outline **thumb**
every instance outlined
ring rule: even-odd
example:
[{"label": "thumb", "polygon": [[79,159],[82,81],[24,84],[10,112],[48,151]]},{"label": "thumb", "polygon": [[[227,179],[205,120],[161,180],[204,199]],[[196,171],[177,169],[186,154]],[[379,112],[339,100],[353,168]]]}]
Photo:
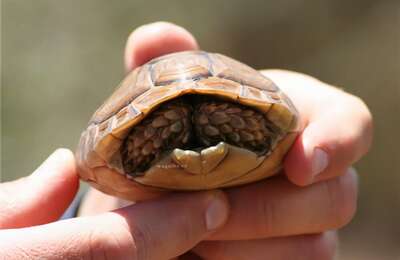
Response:
[{"label": "thumb", "polygon": [[79,182],[76,171],[74,157],[71,151],[64,149],[58,149],[30,176],[11,182],[0,183],[0,229],[5,228],[17,228],[47,223],[57,220],[63,213],[73,199],[78,188]]},{"label": "thumb", "polygon": [[4,253],[0,253],[0,258],[4,257],[8,259],[29,259],[33,258],[50,259],[132,259],[139,260],[144,259],[149,260],[170,259],[180,255],[189,250],[226,222],[228,214],[227,200],[223,192],[213,191],[172,195],[158,200],[144,202],[114,211],[95,216],[78,218],[61,221],[46,225],[20,229],[0,231],[0,247]]}]

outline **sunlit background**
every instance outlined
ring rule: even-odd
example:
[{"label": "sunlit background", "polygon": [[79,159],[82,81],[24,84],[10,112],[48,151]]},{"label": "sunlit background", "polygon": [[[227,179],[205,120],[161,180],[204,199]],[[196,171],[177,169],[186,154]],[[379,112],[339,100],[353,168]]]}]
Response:
[{"label": "sunlit background", "polygon": [[360,196],[358,213],[352,223],[341,232],[340,259],[400,259],[400,62],[400,1],[377,0],[332,0],[308,1],[292,0],[270,1],[170,1],[127,1],[88,0],[84,1],[18,0],[3,0],[1,15],[2,74],[1,83],[2,140],[1,172],[3,182],[29,174],[55,149],[61,146],[75,149],[79,136],[91,115],[124,76],[122,54],[127,35],[137,26],[159,20],[172,21],[187,28],[197,37],[202,49],[226,54],[257,68],[285,68],[309,74],[342,88],[364,99],[373,113],[375,122],[375,137],[372,152],[356,165],[360,175]]}]

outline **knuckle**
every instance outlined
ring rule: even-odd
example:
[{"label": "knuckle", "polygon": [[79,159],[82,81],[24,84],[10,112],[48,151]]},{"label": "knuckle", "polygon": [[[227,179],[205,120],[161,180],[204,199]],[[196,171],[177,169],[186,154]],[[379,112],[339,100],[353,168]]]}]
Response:
[{"label": "knuckle", "polygon": [[278,225],[279,221],[277,214],[277,208],[273,200],[265,199],[261,199],[260,198],[258,207],[259,207],[260,218],[261,222],[259,225],[259,227],[258,231],[262,234],[279,234],[281,225]]},{"label": "knuckle", "polygon": [[186,227],[181,230],[181,234],[180,235],[182,239],[182,241],[192,241],[194,236],[196,236],[194,230],[194,226],[191,222],[185,223],[183,224],[183,221],[185,221],[184,219],[182,222],[183,225]]},{"label": "knuckle", "polygon": [[87,252],[87,259],[102,259],[106,260],[117,259],[126,259],[128,255],[130,259],[147,259],[145,258],[139,258],[139,250],[142,254],[144,248],[138,249],[136,242],[132,237],[130,230],[126,223],[124,223],[122,219],[118,217],[111,217],[106,220],[102,219],[101,225],[96,226],[96,228],[88,231],[86,236]]},{"label": "knuckle", "polygon": [[98,259],[103,260],[107,259],[107,255],[106,242],[104,242],[104,238],[105,236],[102,231],[97,230],[93,230],[88,233],[86,238],[88,247],[87,251],[88,259]]},{"label": "knuckle", "polygon": [[[372,143],[373,133],[373,118],[371,113],[366,103],[360,98],[356,96],[349,94],[347,99],[347,103],[346,107],[350,107],[356,114],[357,122],[354,135],[355,134],[357,138],[355,139],[358,149],[359,147],[359,152],[360,156],[366,153],[369,149]],[[344,112],[348,114],[348,110]]]},{"label": "knuckle", "polygon": [[331,218],[331,228],[339,228],[349,223],[354,216],[356,211],[357,205],[357,180],[356,174],[348,171],[344,175],[329,181],[324,182],[325,187],[325,191],[327,195],[329,211],[329,215]]},{"label": "knuckle", "polygon": [[156,244],[149,235],[150,233],[146,227],[146,226],[136,224],[132,224],[130,228],[134,253],[133,255],[135,256],[133,259],[141,260],[150,259],[150,250],[153,248],[157,248]]},{"label": "knuckle", "polygon": [[373,131],[373,118],[371,113],[364,101],[357,97],[358,103],[360,104],[361,114],[360,118],[361,120],[361,132],[364,137],[362,141],[363,145],[364,143],[363,147],[362,154],[366,153],[369,149],[372,143]]},{"label": "knuckle", "polygon": [[360,97],[350,94],[348,94],[348,105],[354,107],[355,107],[362,113],[365,118],[365,119],[370,121],[372,120],[372,116],[367,105]]}]

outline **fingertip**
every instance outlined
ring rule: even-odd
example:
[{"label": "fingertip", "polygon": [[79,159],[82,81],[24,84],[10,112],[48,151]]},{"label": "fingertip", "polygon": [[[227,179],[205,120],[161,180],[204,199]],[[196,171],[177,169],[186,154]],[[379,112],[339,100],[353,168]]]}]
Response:
[{"label": "fingertip", "polygon": [[[284,166],[288,178],[295,184],[302,186],[343,175],[348,167],[360,159],[368,150],[368,145],[364,144],[365,139],[370,139],[371,126],[363,126],[368,125],[369,119],[361,120],[358,118],[352,119],[354,124],[337,124],[334,119],[337,118],[337,121],[346,121],[353,122],[349,119],[342,119],[345,115],[344,108],[338,108],[335,110],[331,111],[329,115],[322,116],[316,119],[306,127],[295,143],[285,159]],[[359,121],[367,121],[363,124]]]},{"label": "fingertip", "polygon": [[331,150],[336,148],[336,144],[327,142],[328,139],[321,134],[321,128],[316,124],[310,124],[299,136],[286,157],[284,163],[284,169],[290,181],[299,186],[305,186],[314,182],[319,176],[322,173],[331,165]]},{"label": "fingertip", "polygon": [[327,231],[323,233],[318,235],[309,235],[304,238],[308,241],[311,248],[307,248],[313,251],[313,255],[315,259],[333,259],[337,250],[337,240],[338,240],[336,231]]},{"label": "fingertip", "polygon": [[357,170],[353,167],[349,167],[346,171],[346,175],[350,175],[355,181],[355,182],[358,186],[358,175]]},{"label": "fingertip", "polygon": [[11,182],[2,184],[1,189],[2,193],[11,195],[5,201],[1,201],[2,210],[8,212],[6,213],[0,211],[0,215],[5,213],[8,217],[0,220],[0,227],[11,228],[17,228],[47,223],[58,219],[62,215],[73,199],[79,187],[79,179],[76,172],[74,157],[71,151],[67,149],[58,149],[46,159],[34,173],[27,177]]},{"label": "fingertip", "polygon": [[342,198],[341,207],[336,210],[339,217],[338,225],[337,226],[338,228],[342,227],[346,225],[353,219],[355,215],[357,210],[358,198],[358,175],[356,171],[353,167],[349,167],[349,168],[345,170],[343,176],[338,178],[341,183],[342,189]]},{"label": "fingertip", "polygon": [[70,161],[68,162],[74,161],[74,156],[73,152],[69,149],[61,147],[56,149],[53,154],[56,154],[58,158],[62,158],[65,161]]},{"label": "fingertip", "polygon": [[60,180],[70,180],[74,182],[78,182],[78,176],[76,170],[75,158],[73,153],[69,149],[63,148],[57,148],[39,167],[39,168],[34,171],[30,176],[30,178],[39,179],[45,179],[52,178]]},{"label": "fingertip", "polygon": [[[71,150],[64,148],[59,148],[54,151],[30,177],[33,185],[32,188],[36,189],[36,195],[37,203],[47,203],[46,208],[54,208],[53,213],[58,212],[55,216],[58,217],[69,205],[72,201],[79,187],[79,177],[78,177],[74,155]],[[42,195],[42,200],[39,199]]]},{"label": "fingertip", "polygon": [[336,231],[332,230],[333,231],[327,231],[325,234],[326,243],[329,255],[331,256],[335,256],[338,251],[339,244],[339,240],[338,235]]},{"label": "fingertip", "polygon": [[192,34],[182,27],[172,23],[166,22],[157,22],[145,25],[139,27],[132,32],[128,38],[125,50],[125,67],[127,71],[129,71],[145,63],[153,58],[169,53],[188,50],[198,49],[198,45]]},{"label": "fingertip", "polygon": [[70,150],[66,148],[58,148],[55,152],[58,158],[60,165],[63,165],[62,170],[61,168],[60,174],[63,174],[64,176],[68,176],[76,180],[78,180],[77,169],[74,153]]},{"label": "fingertip", "polygon": [[284,171],[290,181],[295,184],[299,186],[304,186],[308,185],[311,181],[312,177],[311,178],[312,165],[309,159],[312,155],[312,150],[308,141],[304,137],[304,132],[296,140],[289,151],[284,160],[283,167],[284,165]]}]

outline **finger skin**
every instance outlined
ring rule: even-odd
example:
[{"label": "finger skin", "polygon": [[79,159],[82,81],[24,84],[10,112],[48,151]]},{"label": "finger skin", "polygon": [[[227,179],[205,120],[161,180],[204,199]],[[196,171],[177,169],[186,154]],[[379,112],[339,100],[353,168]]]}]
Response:
[{"label": "finger skin", "polygon": [[[273,80],[292,100],[300,113],[301,127],[305,129],[300,135],[285,158],[284,165],[285,172],[290,180],[294,183],[301,186],[335,177],[342,173],[351,165],[365,155],[371,146],[373,129],[372,117],[366,105],[358,98],[341,90],[328,85],[309,76],[294,72],[279,70],[265,70],[261,72]],[[326,154],[326,165],[321,171],[316,171],[316,151],[321,151]]]},{"label": "finger skin", "polygon": [[9,228],[17,228],[48,223],[57,220],[61,216],[72,201],[79,187],[79,179],[76,170],[74,157],[71,151],[64,149],[58,149],[30,176],[14,181],[0,184],[0,229]]},{"label": "finger skin", "polygon": [[256,239],[318,233],[328,230],[340,228],[348,223],[354,215],[357,202],[357,175],[352,169],[341,176],[334,179],[314,184],[305,188],[297,186],[291,183],[282,175],[249,185],[230,189],[226,191],[229,199],[231,208],[229,220],[224,227],[207,239],[212,240],[235,240]]},{"label": "finger skin", "polygon": [[197,42],[191,34],[183,28],[174,24],[166,22],[157,22],[142,26],[133,31],[128,38],[125,50],[125,67],[127,71],[129,71],[145,63],[153,58],[169,53],[181,51],[198,49]]},{"label": "finger skin", "polygon": [[[95,216],[71,219],[40,226],[29,228],[4,230],[0,231],[0,258],[9,259],[106,259],[170,259],[182,254],[187,251],[225,222],[228,215],[228,208],[227,199],[221,191],[174,195],[150,202],[140,203],[114,211]],[[218,223],[209,229],[206,209],[213,208],[212,216]],[[221,206],[219,218],[216,214],[215,202]]]},{"label": "finger skin", "polygon": [[303,260],[326,260],[333,259],[336,250],[337,237],[335,232],[327,232],[327,233],[316,235],[305,235],[281,238],[277,238],[258,240],[236,241],[209,241],[203,242],[196,246],[193,251],[204,259],[211,260],[245,260],[249,259],[256,260],[272,259],[277,260],[286,260],[290,259]]}]

